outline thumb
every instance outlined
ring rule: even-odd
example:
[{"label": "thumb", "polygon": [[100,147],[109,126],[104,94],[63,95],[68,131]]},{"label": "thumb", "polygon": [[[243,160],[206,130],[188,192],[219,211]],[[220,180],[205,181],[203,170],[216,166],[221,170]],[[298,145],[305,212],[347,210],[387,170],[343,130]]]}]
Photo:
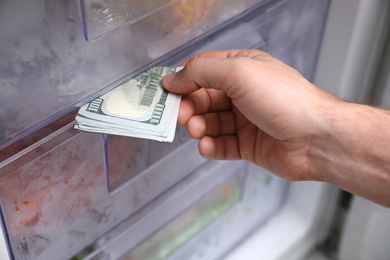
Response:
[{"label": "thumb", "polygon": [[208,57],[201,57],[197,56],[190,59],[182,70],[176,73],[166,75],[162,80],[163,87],[168,91],[180,94],[186,94],[202,88],[212,88],[224,91],[225,93],[227,79],[229,71],[231,71],[232,61],[231,59],[216,58]]}]

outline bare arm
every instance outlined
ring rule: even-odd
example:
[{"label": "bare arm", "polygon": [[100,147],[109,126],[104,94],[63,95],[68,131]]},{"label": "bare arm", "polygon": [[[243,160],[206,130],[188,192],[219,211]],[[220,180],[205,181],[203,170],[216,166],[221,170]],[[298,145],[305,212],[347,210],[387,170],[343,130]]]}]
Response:
[{"label": "bare arm", "polygon": [[185,94],[179,112],[178,124],[186,125],[189,133],[193,138],[200,139],[199,150],[204,157],[211,159],[245,159],[269,170],[275,174],[289,180],[312,180],[329,182],[341,188],[386,206],[390,207],[390,131],[390,115],[388,111],[343,101],[332,96],[319,89],[305,79],[295,70],[263,52],[256,50],[236,50],[205,53],[196,56],[189,60],[182,71],[164,78],[163,85],[170,91]]},{"label": "bare arm", "polygon": [[388,111],[364,105],[356,104],[346,102],[342,102],[327,112],[328,121],[325,129],[313,143],[313,148],[311,149],[310,160],[321,180],[335,185],[350,192],[388,207],[390,207],[390,112]]}]

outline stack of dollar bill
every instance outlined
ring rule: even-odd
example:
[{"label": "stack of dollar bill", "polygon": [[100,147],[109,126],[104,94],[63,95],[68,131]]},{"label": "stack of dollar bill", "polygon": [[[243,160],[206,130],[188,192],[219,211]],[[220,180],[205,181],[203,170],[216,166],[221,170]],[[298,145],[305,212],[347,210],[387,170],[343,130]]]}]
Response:
[{"label": "stack of dollar bill", "polygon": [[76,122],[75,128],[85,132],[109,134],[135,137],[167,142],[172,142],[175,134],[176,125],[181,96],[171,93],[162,88],[161,84],[161,80],[165,75],[180,70],[180,68],[172,67],[155,67],[126,82],[109,92],[81,107],[76,118]]}]

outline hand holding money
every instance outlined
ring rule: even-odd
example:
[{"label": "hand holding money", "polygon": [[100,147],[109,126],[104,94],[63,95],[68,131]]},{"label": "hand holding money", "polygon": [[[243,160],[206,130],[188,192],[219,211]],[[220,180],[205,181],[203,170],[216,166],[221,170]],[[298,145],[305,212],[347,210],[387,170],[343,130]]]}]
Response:
[{"label": "hand holding money", "polygon": [[76,118],[77,123],[75,128],[85,132],[109,134],[135,137],[167,142],[172,142],[175,134],[176,124],[181,97],[179,95],[171,93],[162,88],[161,83],[161,79],[166,75],[170,73],[176,72],[182,68],[168,67],[155,67],[124,83],[115,89],[93,100],[89,103],[81,107]]}]

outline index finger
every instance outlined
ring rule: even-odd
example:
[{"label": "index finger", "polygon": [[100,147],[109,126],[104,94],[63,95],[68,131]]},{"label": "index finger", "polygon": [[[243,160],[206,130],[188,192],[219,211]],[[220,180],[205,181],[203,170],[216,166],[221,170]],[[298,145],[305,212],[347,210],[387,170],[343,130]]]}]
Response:
[{"label": "index finger", "polygon": [[[237,78],[241,78],[241,74],[246,69],[242,66],[252,61],[269,55],[258,50],[231,50],[229,51],[219,51],[202,53],[192,57],[184,63],[184,68],[178,72],[165,76],[162,81],[163,87],[169,91],[181,94],[187,94],[195,91],[201,88],[211,88],[224,91],[228,95],[229,87],[234,86],[234,88],[229,90],[233,92],[238,86],[234,84]],[[231,59],[240,59],[242,62],[236,62]]]},{"label": "index finger", "polygon": [[219,89],[221,88],[220,83],[225,77],[229,65],[224,59],[207,57],[196,56],[190,59],[185,65],[183,69],[178,72],[166,75],[162,80],[162,86],[166,89],[171,92],[182,94],[187,94],[195,91],[201,88],[212,88]]}]

